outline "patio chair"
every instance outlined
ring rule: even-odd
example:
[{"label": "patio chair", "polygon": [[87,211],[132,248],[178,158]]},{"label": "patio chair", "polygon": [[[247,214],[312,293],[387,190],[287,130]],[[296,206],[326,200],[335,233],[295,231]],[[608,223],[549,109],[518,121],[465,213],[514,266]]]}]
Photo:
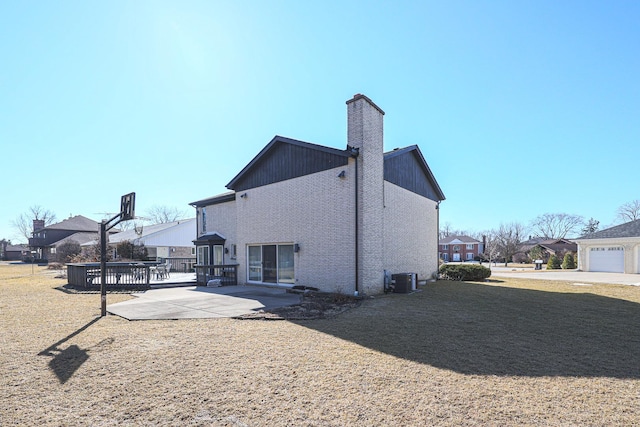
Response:
[{"label": "patio chair", "polygon": [[170,274],[171,264],[168,260],[164,265],[164,271],[166,278],[170,278]]}]

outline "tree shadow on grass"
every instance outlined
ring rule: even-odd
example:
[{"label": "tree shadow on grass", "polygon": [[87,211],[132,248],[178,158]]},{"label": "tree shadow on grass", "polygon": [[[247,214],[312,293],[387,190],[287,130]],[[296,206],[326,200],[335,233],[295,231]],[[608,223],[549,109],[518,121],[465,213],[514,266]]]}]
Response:
[{"label": "tree shadow on grass", "polygon": [[335,319],[319,321],[302,321],[297,323],[390,355],[466,374],[490,375],[640,378],[640,304],[586,293],[558,293],[461,282],[437,282],[426,286],[422,292],[379,298],[368,302],[361,307]]}]

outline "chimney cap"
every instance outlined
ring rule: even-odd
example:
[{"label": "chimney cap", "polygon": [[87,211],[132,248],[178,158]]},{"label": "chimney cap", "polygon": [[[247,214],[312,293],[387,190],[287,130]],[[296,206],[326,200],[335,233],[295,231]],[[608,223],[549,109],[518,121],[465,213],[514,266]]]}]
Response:
[{"label": "chimney cap", "polygon": [[352,99],[348,100],[346,103],[347,105],[356,101],[360,99],[364,99],[366,101],[383,115],[386,113],[379,107],[369,98],[366,96],[362,94],[359,93],[354,95]]}]

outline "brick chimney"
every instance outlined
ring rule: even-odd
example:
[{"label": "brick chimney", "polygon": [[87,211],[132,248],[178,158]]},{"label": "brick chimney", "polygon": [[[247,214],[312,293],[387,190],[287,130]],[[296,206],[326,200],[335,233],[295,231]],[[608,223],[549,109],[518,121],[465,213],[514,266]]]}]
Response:
[{"label": "brick chimney", "polygon": [[45,221],[43,220],[34,219],[33,222],[33,231],[34,233],[44,228],[45,226]]},{"label": "brick chimney", "polygon": [[347,146],[358,149],[359,153],[355,160],[358,166],[358,186],[357,190],[358,218],[358,291],[367,294],[380,294],[384,289],[383,248],[383,200],[384,170],[383,147],[383,121],[384,111],[363,94],[356,94],[353,98],[347,101]]}]

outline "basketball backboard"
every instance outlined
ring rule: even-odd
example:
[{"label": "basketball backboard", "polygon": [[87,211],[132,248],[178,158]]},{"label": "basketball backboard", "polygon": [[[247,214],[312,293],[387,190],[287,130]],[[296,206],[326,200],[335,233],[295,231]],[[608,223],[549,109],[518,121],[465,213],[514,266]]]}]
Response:
[{"label": "basketball backboard", "polygon": [[121,220],[123,221],[130,220],[135,218],[135,193],[129,193],[121,197]]}]

